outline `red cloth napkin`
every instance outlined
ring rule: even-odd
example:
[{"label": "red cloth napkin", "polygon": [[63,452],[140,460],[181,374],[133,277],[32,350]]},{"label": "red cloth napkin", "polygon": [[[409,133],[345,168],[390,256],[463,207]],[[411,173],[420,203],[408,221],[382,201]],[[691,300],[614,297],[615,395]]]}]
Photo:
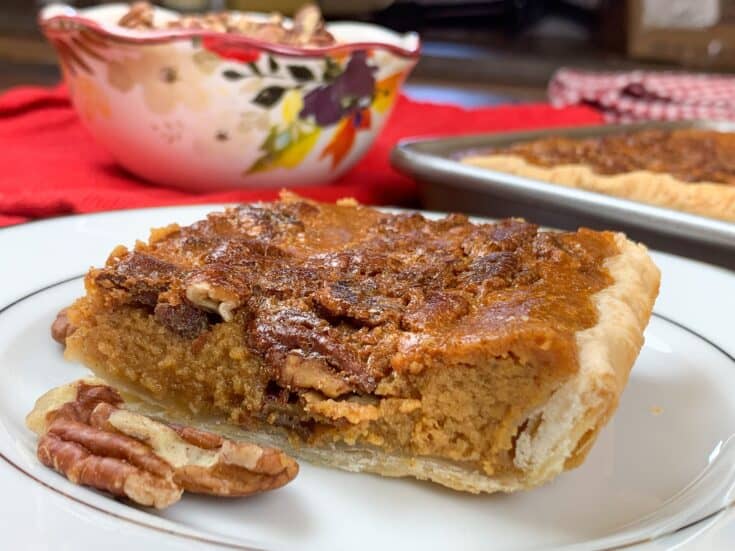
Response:
[{"label": "red cloth napkin", "polygon": [[548,94],[553,106],[587,105],[600,109],[608,122],[630,122],[650,120],[689,120],[694,119],[735,120],[735,77],[719,75],[644,71],[622,72],[596,72],[565,69],[558,70],[549,83]]},{"label": "red cloth napkin", "polygon": [[[128,208],[181,204],[235,202],[273,199],[279,190],[243,190],[198,194],[154,185],[141,180],[119,167],[106,152],[94,142],[81,125],[71,105],[64,86],[51,89],[25,87],[11,90],[0,96],[0,226],[49,216]],[[410,179],[395,172],[388,164],[390,149],[401,139],[414,136],[431,136],[594,123],[600,122],[600,115],[587,107],[573,107],[557,110],[548,105],[509,106],[468,110],[455,106],[420,103],[401,96],[391,118],[369,153],[347,174],[331,185],[300,187],[296,191],[304,196],[329,201],[342,197],[351,196],[366,204],[415,205],[417,197],[415,185]]]}]

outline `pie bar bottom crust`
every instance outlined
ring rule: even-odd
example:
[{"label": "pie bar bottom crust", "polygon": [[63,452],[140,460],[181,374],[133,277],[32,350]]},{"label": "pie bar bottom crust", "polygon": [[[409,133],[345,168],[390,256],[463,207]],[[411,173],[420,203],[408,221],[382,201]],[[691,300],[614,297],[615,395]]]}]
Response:
[{"label": "pie bar bottom crust", "polygon": [[640,170],[610,175],[599,174],[588,166],[581,164],[565,164],[549,167],[534,165],[517,155],[493,154],[491,155],[474,155],[463,158],[462,162],[470,165],[542,181],[595,192],[690,213],[728,221],[735,221],[735,186],[726,184],[707,182],[685,182],[669,174],[644,170]]},{"label": "pie bar bottom crust", "polygon": [[[323,465],[390,476],[411,476],[469,492],[511,491],[536,486],[581,463],[601,429],[614,412],[641,344],[659,286],[659,273],[643,247],[618,234],[583,231],[578,234],[543,235],[531,226],[514,220],[496,225],[471,225],[461,216],[434,223],[406,215],[388,215],[351,204],[327,206],[287,197],[279,203],[216,214],[197,226],[154,230],[149,244],[138,244],[134,252],[116,248],[104,269],[89,271],[86,294],[66,312],[73,330],[66,339],[66,357],[86,363],[95,373],[133,398],[142,412],[202,426],[232,437],[245,437],[282,448],[297,457]],[[194,260],[190,250],[217,234],[215,252],[231,246],[233,227],[248,249],[238,264],[229,258],[230,272],[249,278],[268,273],[268,281],[247,280],[250,291],[239,295],[208,267],[208,261]],[[191,323],[170,325],[185,297],[210,311],[196,331]],[[298,324],[334,306],[342,315],[305,336],[293,332]],[[303,278],[290,290],[276,287],[284,267]],[[134,255],[148,255],[146,277],[131,268]],[[400,286],[410,277],[426,283],[421,292]],[[294,315],[284,327],[267,324],[287,311]],[[344,253],[361,266],[357,271],[336,262]],[[392,304],[391,291],[419,295]],[[255,332],[272,339],[264,350],[252,336]],[[369,251],[384,263],[368,270]],[[547,310],[538,298],[555,289],[548,299],[554,306]],[[304,269],[316,258],[323,263],[314,273]],[[423,265],[442,270],[443,284],[439,275],[421,271]],[[178,266],[177,270],[149,260],[152,256]],[[456,258],[441,262],[442,251],[453,251]],[[163,286],[161,275],[168,270],[174,273]],[[258,273],[244,259],[260,262]],[[371,305],[365,311],[350,309],[362,303]],[[206,273],[212,286],[200,286]],[[331,281],[335,274],[353,281]],[[373,289],[367,298],[357,291]],[[477,322],[482,313],[492,319]]]}]

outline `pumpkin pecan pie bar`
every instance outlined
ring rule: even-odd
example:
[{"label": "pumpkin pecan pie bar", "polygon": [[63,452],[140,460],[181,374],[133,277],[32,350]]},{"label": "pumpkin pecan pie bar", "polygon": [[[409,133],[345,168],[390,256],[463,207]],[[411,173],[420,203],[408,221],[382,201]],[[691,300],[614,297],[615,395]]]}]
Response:
[{"label": "pumpkin pecan pie bar", "polygon": [[578,188],[728,221],[735,221],[735,134],[701,129],[648,130],[588,139],[553,137],[520,143],[479,154],[474,153],[464,158],[464,163],[571,187]]},{"label": "pumpkin pecan pie bar", "polygon": [[83,361],[104,381],[142,400],[142,408],[164,408],[171,420],[180,418],[233,436],[254,434],[306,460],[349,470],[428,479],[461,491],[510,491],[537,485],[580,463],[615,409],[640,348],[659,285],[659,273],[644,248],[617,233],[582,230],[570,233],[541,232],[535,225],[514,219],[475,225],[459,214],[431,221],[418,214],[390,214],[345,201],[328,206],[285,194],[279,202],[230,208],[187,227],[171,226],[152,230],[149,241],[113,249],[104,267],[89,270],[85,295],[59,316],[53,333],[66,344],[66,357]]}]

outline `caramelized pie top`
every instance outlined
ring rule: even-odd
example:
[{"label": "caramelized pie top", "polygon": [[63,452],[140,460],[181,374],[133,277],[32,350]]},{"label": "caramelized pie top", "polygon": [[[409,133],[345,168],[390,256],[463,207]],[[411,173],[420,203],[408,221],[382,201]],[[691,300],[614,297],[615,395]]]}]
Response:
[{"label": "caramelized pie top", "polygon": [[612,175],[641,170],[670,174],[682,181],[691,182],[710,182],[735,185],[735,134],[697,129],[681,129],[671,131],[653,130],[606,136],[598,138],[580,139],[554,137],[515,144],[505,148],[494,149],[489,153],[517,155],[532,164],[545,167],[568,164],[582,164],[590,166],[595,172],[605,175]]},{"label": "caramelized pie top", "polygon": [[303,369],[312,364],[327,368],[335,377],[326,394],[371,393],[392,370],[414,370],[437,361],[447,365],[465,365],[482,356],[576,363],[574,333],[596,324],[596,310],[589,297],[612,282],[602,262],[618,252],[611,233],[583,230],[573,233],[547,233],[521,220],[505,220],[495,224],[473,224],[459,214],[432,222],[417,214],[388,214],[346,201],[336,205],[319,204],[286,195],[279,203],[233,207],[187,227],[171,226],[153,231],[149,243],[138,243],[133,251],[118,246],[104,268],[90,271],[86,282],[90,293],[113,307],[123,304],[149,309],[163,326],[187,340],[205,339],[211,323],[240,323],[249,347],[261,357],[267,369],[279,370],[296,360]]}]

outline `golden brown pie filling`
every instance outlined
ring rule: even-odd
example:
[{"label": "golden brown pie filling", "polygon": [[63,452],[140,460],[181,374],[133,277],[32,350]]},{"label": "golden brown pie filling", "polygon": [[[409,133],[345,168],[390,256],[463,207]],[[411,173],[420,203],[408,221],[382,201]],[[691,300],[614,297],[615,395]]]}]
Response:
[{"label": "golden brown pie filling", "polygon": [[138,242],[133,251],[116,247],[103,268],[91,270],[86,279],[87,295],[76,302],[67,314],[75,330],[66,340],[68,357],[79,358],[105,377],[145,390],[158,399],[196,414],[215,414],[247,427],[276,427],[287,432],[292,442],[363,444],[398,453],[468,463],[490,475],[513,469],[513,445],[524,419],[579,369],[574,334],[596,324],[597,314],[590,297],[612,282],[602,262],[618,252],[611,233],[583,230],[572,233],[546,233],[523,221],[507,220],[494,224],[473,224],[458,214],[433,222],[417,214],[388,214],[347,202],[328,206],[288,196],[274,204],[244,206],[213,214],[189,227],[170,226],[152,231],[149,243]]},{"label": "golden brown pie filling", "polygon": [[506,148],[493,149],[489,154],[506,154],[520,156],[529,163],[539,166],[548,167],[569,164],[585,164],[601,175],[614,175],[640,170],[670,174],[684,182],[710,182],[735,185],[735,134],[697,129],[680,129],[670,131],[650,130],[586,139],[553,137],[515,144]]}]

